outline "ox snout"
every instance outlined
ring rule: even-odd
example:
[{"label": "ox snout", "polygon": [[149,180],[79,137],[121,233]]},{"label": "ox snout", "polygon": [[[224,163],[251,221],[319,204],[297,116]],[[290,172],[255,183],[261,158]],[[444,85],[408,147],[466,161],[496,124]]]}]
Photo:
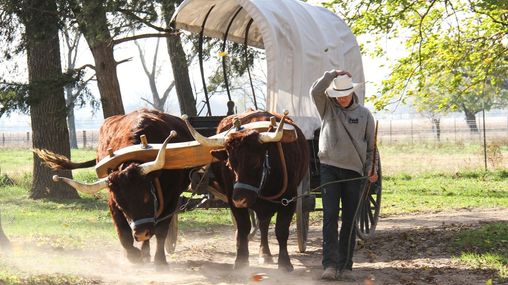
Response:
[{"label": "ox snout", "polygon": [[138,242],[140,242],[148,240],[152,237],[153,234],[151,230],[149,229],[139,229],[135,228],[134,231],[133,235],[135,240]]},{"label": "ox snout", "polygon": [[255,202],[257,198],[257,193],[251,190],[247,190],[243,189],[239,188],[241,189],[236,189],[233,191],[233,195],[232,200],[236,208],[248,208],[252,206]]}]

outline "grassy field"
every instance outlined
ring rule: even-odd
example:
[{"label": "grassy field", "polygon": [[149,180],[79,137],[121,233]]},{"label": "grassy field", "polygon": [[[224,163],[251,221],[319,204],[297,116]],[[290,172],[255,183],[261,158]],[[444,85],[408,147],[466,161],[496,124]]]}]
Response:
[{"label": "grassy field", "polygon": [[[508,146],[501,146],[498,150],[501,155],[494,158],[489,165],[490,171],[485,172],[483,167],[480,146],[468,145],[443,145],[439,147],[430,145],[410,146],[400,145],[398,146],[380,146],[383,174],[383,185],[382,216],[410,213],[444,211],[467,208],[508,208],[508,167],[505,160],[508,160]],[[21,242],[31,242],[37,245],[58,250],[59,248],[78,249],[99,240],[116,246],[118,242],[107,206],[107,191],[102,191],[97,197],[84,195],[81,199],[67,201],[35,200],[28,199],[31,180],[32,162],[32,153],[25,149],[0,149],[0,209],[2,213],[2,223],[5,231],[11,239]],[[501,276],[507,277],[505,268],[508,264],[508,255],[498,253],[492,244],[506,245],[506,236],[499,238],[497,232],[508,232],[508,225],[499,223],[494,230],[481,228],[478,232],[464,233],[456,238],[461,241],[467,239],[469,244],[475,246],[460,248],[463,243],[454,246],[464,250],[462,256],[456,257],[466,263],[497,268]],[[182,213],[179,217],[180,228],[184,230],[223,225],[231,225],[231,217],[227,209],[199,209],[191,212]],[[73,276],[45,276],[51,280],[33,281],[38,276],[20,277],[15,268],[10,268],[0,259],[0,271],[0,284],[55,284],[84,284],[89,281]],[[72,155],[73,160],[80,161],[88,160],[96,156],[93,150],[73,150]],[[75,178],[79,180],[92,181],[96,178],[93,169],[75,171]],[[321,212],[313,212],[310,217],[318,223],[321,219]],[[483,243],[487,238],[492,236],[490,244]],[[464,162],[463,168],[459,163]]]}]

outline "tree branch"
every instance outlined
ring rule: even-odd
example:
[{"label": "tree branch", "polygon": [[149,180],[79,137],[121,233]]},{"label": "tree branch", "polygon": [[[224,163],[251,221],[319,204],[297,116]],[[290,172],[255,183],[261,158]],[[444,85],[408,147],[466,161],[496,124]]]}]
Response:
[{"label": "tree branch", "polygon": [[139,54],[143,70],[144,70],[145,74],[149,77],[151,76],[150,72],[149,72],[147,67],[146,64],[144,54],[138,42],[136,41],[134,41],[135,44],[138,49]]},{"label": "tree branch", "polygon": [[112,42],[113,45],[117,45],[122,43],[134,40],[145,38],[168,37],[172,34],[169,33],[148,33],[150,34],[146,34],[136,35],[132,36],[114,40]]},{"label": "tree branch", "polygon": [[141,96],[141,100],[144,101],[150,105],[155,109],[156,109],[156,106],[151,102],[149,100],[142,97]]},{"label": "tree branch", "polygon": [[80,71],[86,68],[89,68],[95,71],[96,69],[94,65],[90,64],[86,64],[82,66],[73,70],[78,71]]},{"label": "tree branch", "polygon": [[129,10],[122,9],[118,9],[118,11],[135,19],[149,27],[150,27],[157,31],[165,33],[170,33],[175,31],[172,29],[163,28],[158,26],[156,26],[142,18],[136,15],[136,14]]},{"label": "tree branch", "polygon": [[125,59],[124,59],[116,62],[116,65],[119,65],[123,63],[128,62],[132,60],[132,57],[130,57]]}]

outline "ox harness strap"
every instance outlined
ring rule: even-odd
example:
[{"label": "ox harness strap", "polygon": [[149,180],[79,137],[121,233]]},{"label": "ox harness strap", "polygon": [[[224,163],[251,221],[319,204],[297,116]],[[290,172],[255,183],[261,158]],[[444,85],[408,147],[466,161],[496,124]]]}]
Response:
[{"label": "ox harness strap", "polygon": [[263,164],[263,169],[261,179],[259,186],[252,186],[252,185],[240,182],[236,182],[234,185],[234,189],[242,188],[240,189],[242,189],[254,191],[255,193],[259,194],[260,190],[264,188],[267,180],[268,175],[270,174],[271,168],[269,160],[269,156],[268,151],[267,149],[265,153],[265,158]]},{"label": "ox harness strap", "polygon": [[[137,226],[148,223],[153,223],[156,225],[161,222],[171,217],[176,211],[173,212],[161,218],[158,218],[164,209],[163,204],[163,199],[160,182],[159,182],[158,178],[155,178],[155,181],[151,183],[150,191],[153,197],[154,203],[154,217],[138,219],[133,221],[129,223],[132,230]],[[159,194],[161,202],[162,202],[159,209],[159,200],[157,194]],[[155,182],[155,187],[153,186]]]},{"label": "ox harness strap", "polygon": [[282,196],[286,192],[287,188],[287,167],[283,150],[282,145],[279,141],[276,144],[279,157],[281,163],[282,179],[282,186],[280,190],[277,194],[271,196],[267,196],[261,195],[261,191],[265,186],[271,171],[269,152],[268,153],[268,149],[265,154],[265,159],[263,165],[263,170],[261,180],[259,186],[257,187],[245,183],[237,182],[234,185],[234,189],[242,188],[242,189],[254,191],[258,196],[260,198],[267,201],[277,203],[281,203],[278,201],[274,201]]}]

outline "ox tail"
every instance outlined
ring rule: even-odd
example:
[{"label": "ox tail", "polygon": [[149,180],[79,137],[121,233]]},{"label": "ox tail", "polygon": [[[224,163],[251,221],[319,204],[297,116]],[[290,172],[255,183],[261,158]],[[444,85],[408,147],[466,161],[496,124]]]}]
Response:
[{"label": "ox tail", "polygon": [[73,162],[66,157],[62,155],[54,153],[45,149],[34,149],[33,152],[42,160],[43,164],[54,170],[70,170],[74,169],[91,167],[96,165],[96,161],[95,159],[83,162]]}]

